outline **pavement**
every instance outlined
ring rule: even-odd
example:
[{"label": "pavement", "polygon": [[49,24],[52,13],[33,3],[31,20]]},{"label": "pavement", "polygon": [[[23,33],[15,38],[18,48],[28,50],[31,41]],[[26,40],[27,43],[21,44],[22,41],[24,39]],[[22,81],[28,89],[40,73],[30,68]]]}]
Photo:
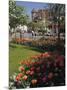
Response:
[{"label": "pavement", "polygon": [[[32,33],[25,33],[23,34],[22,32],[22,38],[29,38],[30,39],[37,40],[43,37],[43,36],[39,35],[35,35],[37,36],[33,35],[32,37]],[[15,33],[13,34],[11,34],[13,35],[9,37],[9,41],[11,41],[13,37],[14,39],[15,37]],[[44,35],[44,38],[51,38],[49,37],[59,38],[56,36],[46,36]],[[20,33],[16,33],[16,37],[16,38],[20,38]],[[64,36],[60,36],[60,38],[64,40],[66,38]]]}]

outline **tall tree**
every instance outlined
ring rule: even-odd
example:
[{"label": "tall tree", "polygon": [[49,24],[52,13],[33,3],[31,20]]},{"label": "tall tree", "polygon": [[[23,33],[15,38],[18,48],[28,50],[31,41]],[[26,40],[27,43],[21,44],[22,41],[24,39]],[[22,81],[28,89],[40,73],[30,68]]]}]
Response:
[{"label": "tall tree", "polygon": [[[13,27],[14,28],[15,36],[16,39],[16,33],[15,28],[19,25],[26,25],[28,22],[28,16],[25,12],[25,8],[20,6],[18,6],[16,5],[16,1],[12,0],[9,0],[9,21],[10,31]],[[21,37],[21,30],[19,28],[20,34],[20,39]]]},{"label": "tall tree", "polygon": [[18,25],[21,24],[27,24],[27,21],[28,17],[25,13],[25,8],[20,6],[17,6],[15,1],[13,0],[9,0],[9,22],[10,28],[14,28]]},{"label": "tall tree", "polygon": [[[65,28],[65,5],[63,4],[48,4],[50,15],[53,17],[51,19],[54,24],[58,24],[58,42],[60,39],[60,31],[61,33],[60,28],[61,26],[59,25],[63,24]],[[62,17],[63,15],[63,19]]]}]

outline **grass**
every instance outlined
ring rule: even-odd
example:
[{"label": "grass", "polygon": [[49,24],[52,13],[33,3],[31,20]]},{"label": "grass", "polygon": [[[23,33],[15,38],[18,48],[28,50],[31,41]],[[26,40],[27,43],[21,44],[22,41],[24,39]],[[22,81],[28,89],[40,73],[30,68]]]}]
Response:
[{"label": "grass", "polygon": [[14,44],[10,44],[9,47],[9,75],[11,75],[16,72],[18,71],[19,63],[23,60],[30,58],[30,56],[36,55],[42,52],[43,52],[43,51],[34,47],[32,47],[21,45]]}]

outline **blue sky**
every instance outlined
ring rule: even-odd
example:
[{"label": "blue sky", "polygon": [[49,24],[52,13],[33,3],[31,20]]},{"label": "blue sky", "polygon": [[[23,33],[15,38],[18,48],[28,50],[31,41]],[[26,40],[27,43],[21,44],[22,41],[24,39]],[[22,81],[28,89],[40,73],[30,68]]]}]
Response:
[{"label": "blue sky", "polygon": [[47,4],[45,3],[34,2],[30,2],[20,1],[16,1],[16,5],[22,6],[26,7],[26,12],[31,18],[31,12],[33,8],[36,9],[38,9],[47,8]]}]

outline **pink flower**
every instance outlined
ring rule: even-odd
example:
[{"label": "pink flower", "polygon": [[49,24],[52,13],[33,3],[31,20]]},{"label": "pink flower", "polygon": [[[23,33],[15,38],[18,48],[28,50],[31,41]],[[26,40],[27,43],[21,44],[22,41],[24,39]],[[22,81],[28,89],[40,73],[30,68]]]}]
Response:
[{"label": "pink flower", "polygon": [[47,58],[51,56],[50,55],[48,52],[45,52],[43,55],[43,57]]},{"label": "pink flower", "polygon": [[19,71],[24,71],[25,70],[23,66],[20,66],[19,69]]},{"label": "pink flower", "polygon": [[22,78],[18,76],[16,78],[17,82],[18,81]]},{"label": "pink flower", "polygon": [[34,75],[34,71],[31,71],[30,74],[31,76]]},{"label": "pink flower", "polygon": [[25,72],[27,73],[25,74],[28,74],[29,75],[31,71],[29,70]]},{"label": "pink flower", "polygon": [[38,80],[34,79],[32,80],[31,81],[31,82],[33,85],[37,83],[37,81]]},{"label": "pink flower", "polygon": [[37,67],[36,70],[38,73],[40,71],[40,67]]},{"label": "pink flower", "polygon": [[64,67],[64,62],[62,60],[59,64],[60,67]]},{"label": "pink flower", "polygon": [[52,79],[53,77],[53,73],[51,71],[48,75],[48,79]]},{"label": "pink flower", "polygon": [[30,57],[33,59],[39,59],[37,58],[39,57],[35,56]]},{"label": "pink flower", "polygon": [[41,67],[43,71],[46,71],[46,67],[47,66],[43,65]]},{"label": "pink flower", "polygon": [[18,81],[22,78],[23,74],[21,73],[19,73],[16,77],[17,82]]},{"label": "pink flower", "polygon": [[56,62],[64,61],[65,58],[64,55],[61,55],[57,57]]},{"label": "pink flower", "polygon": [[36,67],[31,67],[30,69],[32,72],[35,68]]},{"label": "pink flower", "polygon": [[18,77],[22,77],[23,75],[24,74],[20,73],[19,72]]},{"label": "pink flower", "polygon": [[51,52],[47,52],[50,54],[48,55],[53,55],[53,53]]},{"label": "pink flower", "polygon": [[23,77],[23,80],[27,80],[28,78],[27,74],[26,76],[25,74]]},{"label": "pink flower", "polygon": [[45,77],[43,77],[42,80],[44,82],[46,82],[47,78]]}]

